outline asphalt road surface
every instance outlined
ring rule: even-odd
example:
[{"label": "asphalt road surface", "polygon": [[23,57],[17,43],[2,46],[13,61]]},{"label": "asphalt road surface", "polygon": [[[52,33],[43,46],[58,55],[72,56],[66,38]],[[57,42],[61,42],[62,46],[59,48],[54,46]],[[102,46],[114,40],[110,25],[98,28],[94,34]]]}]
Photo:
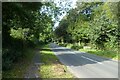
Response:
[{"label": "asphalt road surface", "polygon": [[71,49],[63,47],[60,47],[54,43],[51,43],[50,46],[53,51],[58,58],[59,58],[60,62],[67,66],[68,70],[75,76],[78,78],[118,78],[118,62],[116,61],[114,61],[110,59],[100,57],[92,54],[80,52],[80,51],[71,50]]}]

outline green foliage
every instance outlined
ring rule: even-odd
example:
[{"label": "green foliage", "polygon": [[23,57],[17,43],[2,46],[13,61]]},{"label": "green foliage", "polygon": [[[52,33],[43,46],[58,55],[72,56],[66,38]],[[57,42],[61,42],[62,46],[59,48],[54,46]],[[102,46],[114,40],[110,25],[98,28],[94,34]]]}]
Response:
[{"label": "green foliage", "polygon": [[43,2],[35,3],[30,3],[32,2],[24,3],[20,3],[14,2],[16,3],[3,3],[3,9],[2,7],[3,13],[3,26],[2,30],[3,36],[3,54],[2,52],[3,60],[3,70],[7,70],[10,69],[15,62],[19,61],[20,58],[24,58],[26,57],[24,53],[23,52],[29,47],[33,47],[40,42],[47,43],[49,38],[53,37],[52,36],[52,24],[53,26],[52,16],[47,14],[43,12],[42,11],[42,6],[50,7],[51,11],[52,9],[53,11],[48,14],[53,14],[52,12],[54,11],[52,4],[54,3],[41,3]]},{"label": "green foliage", "polygon": [[67,45],[67,43],[59,43],[60,46],[62,46],[66,47]]},{"label": "green foliage", "polygon": [[3,62],[3,70],[7,70],[11,68],[13,64],[13,62],[17,62],[20,58],[20,57],[24,56],[23,51],[23,41],[19,39],[18,40],[14,39],[16,40],[12,40],[15,42],[10,44],[12,45],[10,45],[5,48],[3,48],[2,58]]},{"label": "green foliage", "polygon": [[93,54],[107,58],[112,58],[110,59],[118,60],[118,56],[119,56],[117,52],[118,51],[112,50],[102,50],[90,49],[80,49],[80,51],[81,51]]},{"label": "green foliage", "polygon": [[77,50],[78,50],[82,48],[84,47],[81,45],[72,44],[74,45],[70,48]]},{"label": "green foliage", "polygon": [[[2,78],[23,78],[24,77],[24,75],[28,69],[28,68],[31,63],[31,61],[32,61],[36,51],[35,48],[27,48],[26,51],[23,52],[25,56],[25,58],[21,58],[20,61],[14,64],[12,64],[12,65],[10,64],[10,60],[8,61],[8,64],[7,63],[5,63],[7,66],[4,67],[7,67],[9,70],[7,70],[6,71],[5,70],[2,72]],[[10,67],[10,65],[12,66],[12,68]],[[11,68],[11,69],[8,68]],[[28,55],[29,54],[29,55]],[[7,59],[7,58],[6,58]],[[6,61],[6,60],[5,61]],[[4,64],[4,63],[3,63]]]},{"label": "green foliage", "polygon": [[[59,27],[56,28],[55,33],[56,36],[60,38],[59,39],[64,41],[65,42],[74,44],[75,43],[84,43],[84,45],[88,45],[86,44],[89,43],[96,48],[99,49],[105,50],[106,49],[117,49],[118,45],[118,36],[120,36],[119,32],[117,15],[118,13],[117,8],[118,3],[113,3],[107,2],[101,3],[103,2],[93,2],[89,3],[77,3],[77,8],[73,9],[70,10],[66,16],[62,20],[60,23]],[[75,46],[72,47],[75,48],[79,45]],[[111,7],[112,6],[114,7]]]}]

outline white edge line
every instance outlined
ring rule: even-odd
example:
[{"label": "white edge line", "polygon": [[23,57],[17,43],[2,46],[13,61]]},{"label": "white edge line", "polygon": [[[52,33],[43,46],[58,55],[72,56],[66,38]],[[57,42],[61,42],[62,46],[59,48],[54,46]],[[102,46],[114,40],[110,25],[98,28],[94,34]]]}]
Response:
[{"label": "white edge line", "polygon": [[82,56],[81,57],[91,61],[96,62],[100,64],[102,64],[102,63],[89,58]]}]

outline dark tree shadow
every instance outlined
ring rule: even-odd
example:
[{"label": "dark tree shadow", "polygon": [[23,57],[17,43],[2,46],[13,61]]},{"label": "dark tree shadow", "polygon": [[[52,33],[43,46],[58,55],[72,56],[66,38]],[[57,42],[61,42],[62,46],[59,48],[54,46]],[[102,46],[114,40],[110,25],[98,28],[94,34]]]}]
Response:
[{"label": "dark tree shadow", "polygon": [[39,50],[46,51],[51,51],[51,49],[44,48],[42,49]]},{"label": "dark tree shadow", "polygon": [[[54,44],[51,44],[54,46],[51,46],[51,48],[55,54],[56,56],[57,54],[57,56],[62,63],[69,66],[82,66],[88,64],[94,64],[105,61],[112,61],[113,63],[117,63],[117,62],[112,60],[108,58],[105,58],[91,54],[78,51],[77,51],[70,49],[58,46]],[[94,60],[96,61],[91,61]]]},{"label": "dark tree shadow", "polygon": [[[92,54],[80,52],[81,51],[77,51],[67,48],[58,46],[54,44],[51,45],[50,43],[50,45],[51,49],[42,49],[45,51],[50,51],[48,50],[52,51],[51,50],[55,53],[53,54],[41,54],[44,56],[43,59],[47,58],[51,58],[50,59],[51,62],[52,60],[53,64],[63,64],[70,67],[70,68],[74,67],[73,71],[74,70],[78,70],[79,71],[80,69],[80,72],[83,67],[84,69],[84,65],[86,67],[86,65],[90,64],[89,65],[91,66],[87,66],[87,69],[88,67],[92,67],[93,71],[94,71],[94,68],[96,68],[95,71],[97,68],[99,72],[99,70],[101,71],[108,70],[109,72],[109,67],[107,66],[110,66],[111,67],[113,63],[114,64],[115,64],[113,68],[115,68],[113,72],[116,76],[118,70],[117,63],[116,61],[113,61],[110,59],[97,56]],[[92,79],[94,78],[88,79],[90,78],[86,79],[88,78],[81,78],[81,80],[96,80],[96,78]],[[110,62],[109,64],[109,62],[108,62],[104,65],[108,65],[106,66],[99,64],[105,61],[111,61]],[[115,78],[113,79],[112,77],[111,79],[107,79],[109,80],[114,79],[112,80],[116,80]],[[55,59],[53,59],[56,54],[56,58],[57,57],[56,60]],[[45,63],[46,65],[50,65],[51,64]],[[58,61],[56,61],[57,60],[58,57]],[[91,61],[94,60],[96,61]],[[111,62],[113,62],[112,63],[111,65]],[[99,79],[102,80],[104,79]],[[97,67],[96,65],[97,63]],[[90,69],[92,68],[90,68],[88,68]],[[91,59],[93,60],[90,60]],[[59,63],[60,62],[62,63]]]}]

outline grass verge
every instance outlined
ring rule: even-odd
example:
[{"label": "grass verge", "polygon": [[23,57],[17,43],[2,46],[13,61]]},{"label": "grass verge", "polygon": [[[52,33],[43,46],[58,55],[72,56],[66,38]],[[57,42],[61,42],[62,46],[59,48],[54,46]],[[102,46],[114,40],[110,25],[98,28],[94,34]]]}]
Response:
[{"label": "grass verge", "polygon": [[[107,58],[110,58],[114,60],[120,60],[120,53],[117,52],[119,51],[109,50],[103,50],[89,49],[85,49],[81,48],[83,49],[79,49],[79,51],[84,52],[85,52],[96,55]],[[67,44],[66,48],[67,47],[68,48],[72,48],[73,44]]]},{"label": "grass verge", "polygon": [[23,53],[25,53],[25,57],[19,60],[20,61],[14,64],[12,69],[7,71],[2,72],[2,77],[5,78],[23,78],[24,74],[26,71],[29,65],[30,65],[34,55],[35,51],[34,49],[29,48]]},{"label": "grass verge", "polygon": [[[114,60],[118,60],[118,55],[117,51],[107,50],[103,50],[105,51],[101,50],[89,49],[81,49],[78,51],[86,52],[92,54],[93,54],[107,58],[110,58]],[[119,56],[120,56],[120,55],[119,54]]]},{"label": "grass verge", "polygon": [[41,62],[43,63],[40,67],[40,74],[41,78],[73,78],[73,75],[67,71],[67,70],[66,66],[65,66],[59,62],[58,58],[57,58],[49,47],[49,45],[45,45],[41,50],[40,54],[41,52]]}]

